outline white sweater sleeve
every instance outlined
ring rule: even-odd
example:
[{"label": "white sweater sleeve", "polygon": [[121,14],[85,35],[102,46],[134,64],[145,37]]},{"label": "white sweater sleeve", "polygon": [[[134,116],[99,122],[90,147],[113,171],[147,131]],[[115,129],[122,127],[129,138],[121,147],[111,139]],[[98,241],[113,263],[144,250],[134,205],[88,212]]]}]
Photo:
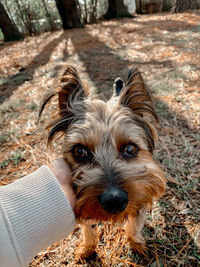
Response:
[{"label": "white sweater sleeve", "polygon": [[20,179],[11,184],[4,186],[0,186],[0,267],[18,267],[27,266],[27,265],[37,253],[70,234],[73,230],[75,226],[75,218],[70,203],[55,176],[47,166],[42,166],[41,168],[27,176]]}]

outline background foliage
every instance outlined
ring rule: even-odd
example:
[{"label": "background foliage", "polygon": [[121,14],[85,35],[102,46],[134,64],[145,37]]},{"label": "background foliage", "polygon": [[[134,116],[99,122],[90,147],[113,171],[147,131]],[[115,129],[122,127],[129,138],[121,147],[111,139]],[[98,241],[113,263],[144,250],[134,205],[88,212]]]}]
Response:
[{"label": "background foliage", "polygon": [[[17,27],[23,34],[28,35],[33,35],[48,31],[57,30],[62,29],[61,20],[54,0],[2,0],[1,2],[6,10],[11,20],[15,23]],[[81,8],[81,14],[82,20],[85,24],[89,23],[93,23],[105,13],[108,7],[108,0],[79,0],[79,4]],[[163,0],[163,11],[169,11],[175,3],[175,0]],[[128,7],[130,12],[134,12],[135,0],[124,0],[124,2]],[[0,39],[4,39],[2,33],[0,28]]]}]

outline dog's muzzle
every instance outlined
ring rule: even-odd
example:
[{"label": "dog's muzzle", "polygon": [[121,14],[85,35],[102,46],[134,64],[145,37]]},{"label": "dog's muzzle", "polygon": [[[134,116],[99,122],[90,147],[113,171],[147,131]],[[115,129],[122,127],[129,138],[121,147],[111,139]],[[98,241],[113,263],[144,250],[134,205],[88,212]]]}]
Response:
[{"label": "dog's muzzle", "polygon": [[126,207],[128,203],[128,196],[127,192],[124,191],[113,186],[112,186],[101,195],[100,195],[98,199],[100,204],[104,211],[105,211],[111,214],[117,214],[123,211]]}]

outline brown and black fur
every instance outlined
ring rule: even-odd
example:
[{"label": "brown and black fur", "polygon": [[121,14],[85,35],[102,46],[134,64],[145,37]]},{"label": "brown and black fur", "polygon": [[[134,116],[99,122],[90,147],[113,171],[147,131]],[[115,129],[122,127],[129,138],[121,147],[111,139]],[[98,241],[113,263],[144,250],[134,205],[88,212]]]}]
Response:
[{"label": "brown and black fur", "polygon": [[[95,250],[98,239],[97,228],[90,225],[96,222],[102,222],[111,221],[125,223],[125,229],[127,236],[132,248],[142,252],[145,246],[141,231],[144,224],[146,211],[151,207],[153,200],[157,199],[164,193],[166,180],[163,171],[153,160],[154,143],[156,139],[156,132],[151,122],[153,118],[157,120],[157,116],[153,107],[151,99],[147,91],[142,75],[136,68],[132,68],[129,73],[125,84],[121,83],[123,87],[117,94],[114,92],[113,96],[106,102],[97,98],[90,90],[87,84],[82,82],[75,68],[71,66],[67,66],[62,78],[59,90],[46,98],[40,112],[52,96],[58,95],[59,112],[58,118],[51,123],[48,140],[50,144],[55,135],[62,132],[64,136],[63,151],[63,156],[71,168],[72,174],[72,182],[77,198],[77,202],[75,210],[77,220],[83,225],[83,241],[77,252],[77,258],[84,258],[90,256]],[[103,208],[98,199],[112,187],[126,193],[128,201],[125,208],[120,212],[109,212]],[[83,149],[85,157],[79,157]]]}]

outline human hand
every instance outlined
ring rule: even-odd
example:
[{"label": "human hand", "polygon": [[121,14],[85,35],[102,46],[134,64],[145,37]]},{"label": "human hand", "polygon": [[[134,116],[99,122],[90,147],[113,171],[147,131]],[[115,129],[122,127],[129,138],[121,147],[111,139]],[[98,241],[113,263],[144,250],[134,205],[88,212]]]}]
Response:
[{"label": "human hand", "polygon": [[76,199],[75,194],[72,188],[71,179],[71,172],[66,162],[63,158],[59,158],[54,160],[49,163],[49,167],[54,174],[58,180],[68,199],[69,200],[73,210],[74,210],[76,202]]}]

